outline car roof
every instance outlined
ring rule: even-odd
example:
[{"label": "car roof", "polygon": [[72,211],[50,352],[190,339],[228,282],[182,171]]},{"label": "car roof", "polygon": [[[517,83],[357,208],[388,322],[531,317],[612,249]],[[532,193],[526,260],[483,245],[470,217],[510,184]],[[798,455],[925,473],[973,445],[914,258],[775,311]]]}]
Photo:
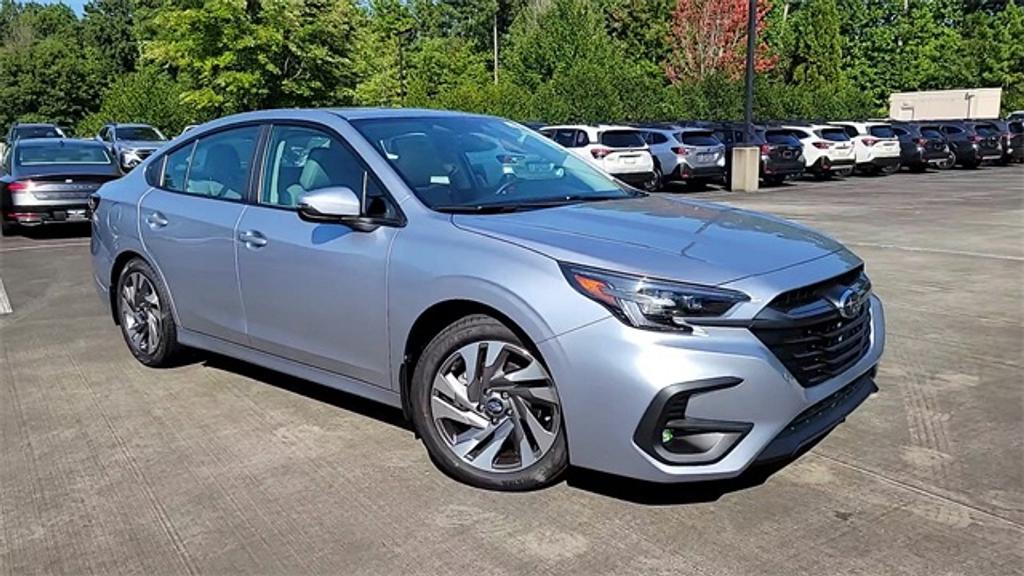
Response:
[{"label": "car roof", "polygon": [[95,140],[89,139],[65,138],[24,138],[18,140],[15,146],[19,147],[54,146],[56,145],[63,146],[67,144],[79,145],[89,147],[94,147],[107,148],[104,144]]},{"label": "car roof", "polygon": [[48,127],[61,128],[55,123],[25,123],[19,122],[14,124],[14,128],[21,128],[26,127],[30,128],[35,127]]},{"label": "car roof", "polygon": [[142,123],[111,123],[107,125],[118,128],[125,127],[142,127],[153,128],[154,126],[150,124]]}]

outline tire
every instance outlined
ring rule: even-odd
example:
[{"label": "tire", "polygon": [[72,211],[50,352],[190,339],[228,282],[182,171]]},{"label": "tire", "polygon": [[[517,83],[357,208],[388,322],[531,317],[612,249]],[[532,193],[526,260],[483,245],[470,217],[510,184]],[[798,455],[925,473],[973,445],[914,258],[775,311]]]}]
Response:
[{"label": "tire", "polygon": [[655,165],[651,179],[645,182],[643,186],[644,190],[648,192],[656,192],[661,190],[663,185],[663,175],[659,167]]},{"label": "tire", "polygon": [[5,222],[0,223],[0,236],[7,237],[13,236],[18,232],[18,227],[17,223],[4,221]]},{"label": "tire", "polygon": [[165,287],[148,263],[138,257],[126,263],[117,281],[116,311],[123,337],[131,352],[142,364],[152,367],[166,367],[175,365],[183,352],[177,339],[176,328],[170,308],[170,298]]},{"label": "tire", "polygon": [[[439,333],[426,347],[416,363],[410,388],[413,422],[431,457],[441,470],[456,480],[484,489],[507,491],[521,491],[542,488],[558,480],[568,466],[568,451],[559,401],[553,383],[542,361],[504,324],[487,315],[471,315],[454,322]],[[470,365],[481,378],[471,380]],[[500,366],[501,377],[490,378]],[[509,390],[504,396],[492,387]]]},{"label": "tire", "polygon": [[765,176],[764,180],[767,185],[778,186],[785,182],[785,176],[775,175],[770,176]]}]

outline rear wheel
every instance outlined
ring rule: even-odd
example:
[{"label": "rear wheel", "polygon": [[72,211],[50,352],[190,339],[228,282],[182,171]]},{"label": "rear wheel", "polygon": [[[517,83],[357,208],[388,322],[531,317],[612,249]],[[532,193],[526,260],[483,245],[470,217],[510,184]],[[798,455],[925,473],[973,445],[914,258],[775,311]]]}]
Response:
[{"label": "rear wheel", "polygon": [[655,165],[651,178],[644,182],[643,187],[647,192],[656,192],[662,189],[663,181],[663,175],[661,169]]},{"label": "rear wheel", "polygon": [[461,481],[482,488],[498,490],[528,490],[542,487],[556,480],[568,466],[568,455],[559,400],[552,378],[543,364],[508,327],[487,315],[472,315],[455,322],[446,328],[429,343],[416,364],[411,388],[414,424],[432,458],[445,473]]},{"label": "rear wheel", "polygon": [[776,186],[780,185],[785,181],[785,177],[780,175],[772,175],[766,176],[764,178],[765,183],[772,186]]},{"label": "rear wheel", "polygon": [[120,274],[117,286],[117,312],[123,336],[132,354],[143,364],[153,367],[162,367],[172,365],[181,352],[176,333],[176,328],[169,306],[170,299],[164,286],[148,263],[137,257],[127,263]]},{"label": "rear wheel", "polygon": [[0,235],[5,236],[12,236],[16,234],[17,230],[17,224],[13,222],[3,221],[0,225]]}]

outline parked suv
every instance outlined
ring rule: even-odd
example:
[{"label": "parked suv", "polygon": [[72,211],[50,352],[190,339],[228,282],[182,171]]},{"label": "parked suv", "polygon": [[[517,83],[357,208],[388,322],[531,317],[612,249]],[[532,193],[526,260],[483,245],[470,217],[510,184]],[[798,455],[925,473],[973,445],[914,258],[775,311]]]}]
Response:
[{"label": "parked suv", "polygon": [[1010,161],[1015,162],[1024,162],[1024,120],[1012,120],[1007,122],[1007,126],[1010,134]]},{"label": "parked suv", "polygon": [[725,174],[725,146],[715,138],[710,130],[672,125],[646,125],[640,127],[654,159],[656,173],[660,181],[696,184],[721,181]]},{"label": "parked suv", "polygon": [[563,125],[543,127],[539,132],[552,139],[575,155],[628,184],[652,191],[658,189],[661,183],[655,170],[654,161],[642,132],[632,127],[609,125]]},{"label": "parked suv", "polygon": [[166,143],[167,139],[159,130],[152,126],[145,124],[122,124],[112,123],[104,126],[97,135],[96,139],[106,144],[110,152],[118,161],[125,171],[131,170]]},{"label": "parked suv", "polygon": [[912,171],[922,171],[931,166],[936,166],[947,161],[950,151],[945,138],[937,125],[929,123],[909,122],[894,122],[891,127],[899,140],[901,152],[900,159],[901,166],[906,167]]},{"label": "parked suv", "polygon": [[855,169],[863,173],[878,174],[889,174],[899,170],[901,150],[898,138],[889,123],[873,121],[832,122],[829,124],[843,128],[854,143],[855,159]]},{"label": "parked suv", "polygon": [[65,138],[66,135],[62,128],[55,124],[47,123],[28,123],[16,122],[12,124],[7,133],[0,142],[0,162],[4,159],[11,146],[20,139],[27,138]]},{"label": "parked suv", "polygon": [[735,477],[754,464],[789,459],[836,427],[870,395],[885,342],[884,314],[860,259],[836,241],[802,226],[735,208],[639,192],[524,126],[498,118],[435,110],[291,110],[243,113],[200,126],[96,194],[91,250],[95,282],[131,353],[146,366],[168,365],[183,346],[210,350],[402,408],[438,466],[455,479],[490,489],[525,490],[552,483],[571,464],[649,481],[676,482]]},{"label": "parked suv", "polygon": [[998,128],[990,122],[970,120],[966,121],[943,121],[938,124],[946,139],[955,157],[954,164],[968,168],[976,168],[986,161],[994,161],[1000,159],[1003,154],[1001,142],[1001,134]]},{"label": "parked suv", "polygon": [[17,227],[70,222],[86,222],[88,218],[87,199],[103,183],[119,177],[121,173],[113,159],[102,144],[86,140],[70,140],[51,138],[22,138],[16,140],[3,160],[0,178],[0,212],[3,236],[14,233]]},{"label": "parked suv", "polygon": [[[800,176],[805,169],[802,143],[787,130],[779,128],[768,128],[758,125],[755,129],[753,145],[760,148],[760,177],[766,184],[777,185],[788,179]],[[731,184],[731,156],[733,147],[746,145],[745,125],[741,123],[710,123],[714,136],[726,146],[726,156],[727,184]]]},{"label": "parked suv", "polygon": [[827,178],[833,175],[847,176],[853,172],[855,162],[854,146],[850,138],[842,128],[821,124],[788,124],[781,126],[802,142],[806,171],[820,178]]}]

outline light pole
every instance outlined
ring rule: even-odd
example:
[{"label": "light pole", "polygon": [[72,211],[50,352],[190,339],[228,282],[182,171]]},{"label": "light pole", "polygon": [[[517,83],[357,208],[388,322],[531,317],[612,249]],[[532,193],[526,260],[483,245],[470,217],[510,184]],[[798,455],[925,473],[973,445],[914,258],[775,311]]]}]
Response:
[{"label": "light pole", "polygon": [[753,117],[753,107],[755,60],[756,34],[757,0],[748,0],[747,45],[745,83],[745,126],[747,143],[754,143]]}]

